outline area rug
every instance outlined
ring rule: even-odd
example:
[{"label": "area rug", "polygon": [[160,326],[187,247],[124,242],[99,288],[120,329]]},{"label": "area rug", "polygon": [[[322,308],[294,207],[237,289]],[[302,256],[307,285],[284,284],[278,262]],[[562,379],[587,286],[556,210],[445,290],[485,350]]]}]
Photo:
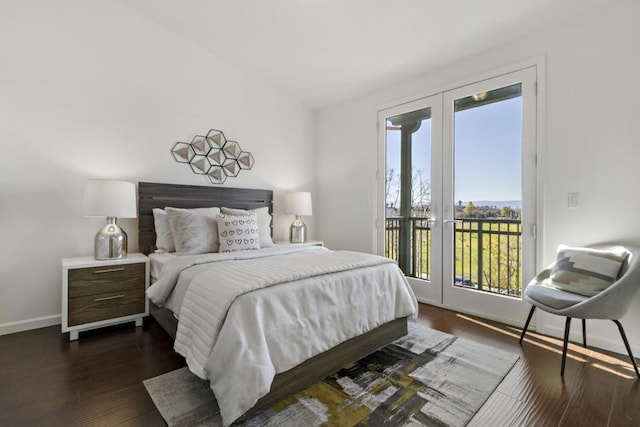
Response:
[{"label": "area rug", "polygon": [[[249,418],[240,420],[233,425],[252,426],[353,426],[357,425],[424,426],[465,426],[503,379],[518,359],[517,355],[409,322],[409,334],[351,365]],[[184,368],[144,381],[144,385],[169,427],[196,426],[222,426],[218,406],[207,381],[200,380]]]}]

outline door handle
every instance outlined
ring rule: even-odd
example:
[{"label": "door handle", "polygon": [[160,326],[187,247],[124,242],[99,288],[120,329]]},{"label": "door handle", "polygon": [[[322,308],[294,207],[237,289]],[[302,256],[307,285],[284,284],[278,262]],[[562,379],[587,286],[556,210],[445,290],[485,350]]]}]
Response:
[{"label": "door handle", "polygon": [[463,223],[463,220],[457,219],[452,219],[448,220],[444,220],[443,223],[447,224],[452,223]]}]

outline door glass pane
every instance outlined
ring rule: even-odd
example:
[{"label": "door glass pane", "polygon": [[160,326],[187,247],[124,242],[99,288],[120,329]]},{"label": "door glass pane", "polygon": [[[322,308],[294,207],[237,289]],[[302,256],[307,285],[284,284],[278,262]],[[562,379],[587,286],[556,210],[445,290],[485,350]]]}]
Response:
[{"label": "door glass pane", "polygon": [[489,91],[454,100],[454,175],[455,245],[454,285],[498,294],[521,297],[521,260],[522,239],[521,232],[522,206],[522,106],[521,83]]},{"label": "door glass pane", "polygon": [[386,136],[385,207],[385,255],[397,261],[400,267],[407,276],[430,280],[431,264],[431,233],[429,220],[431,213],[431,108],[425,108],[386,119]]}]

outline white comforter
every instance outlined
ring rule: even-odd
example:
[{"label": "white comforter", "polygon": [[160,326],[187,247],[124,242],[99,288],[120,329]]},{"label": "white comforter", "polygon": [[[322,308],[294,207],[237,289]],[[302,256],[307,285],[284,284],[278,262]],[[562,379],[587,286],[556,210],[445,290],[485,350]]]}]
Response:
[{"label": "white comforter", "polygon": [[188,259],[181,257],[165,266],[161,277],[148,291],[149,298],[161,306],[183,269],[208,262],[209,269],[194,276],[185,295],[175,343],[175,350],[185,357],[191,371],[204,379],[208,378],[219,404],[224,425],[228,425],[253,406],[259,398],[268,393],[274,376],[299,364],[305,360],[391,320],[415,314],[418,310],[416,300],[405,278],[393,262],[385,258],[353,252],[334,252],[318,247],[304,247],[293,250],[268,251],[250,251],[234,254],[214,254]]}]

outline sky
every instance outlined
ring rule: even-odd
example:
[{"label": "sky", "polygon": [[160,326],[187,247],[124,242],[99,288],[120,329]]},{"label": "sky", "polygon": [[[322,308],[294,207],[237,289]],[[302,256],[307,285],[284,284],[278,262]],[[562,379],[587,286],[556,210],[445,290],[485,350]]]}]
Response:
[{"label": "sky", "polygon": [[[457,112],[454,118],[454,201],[496,201],[521,200],[522,132],[522,116],[521,97],[511,99]],[[414,169],[422,170],[423,175],[429,176],[431,157],[431,119],[423,121],[421,128],[413,135],[412,157]],[[387,131],[387,168],[393,167],[396,171],[400,171],[400,131]]]}]

